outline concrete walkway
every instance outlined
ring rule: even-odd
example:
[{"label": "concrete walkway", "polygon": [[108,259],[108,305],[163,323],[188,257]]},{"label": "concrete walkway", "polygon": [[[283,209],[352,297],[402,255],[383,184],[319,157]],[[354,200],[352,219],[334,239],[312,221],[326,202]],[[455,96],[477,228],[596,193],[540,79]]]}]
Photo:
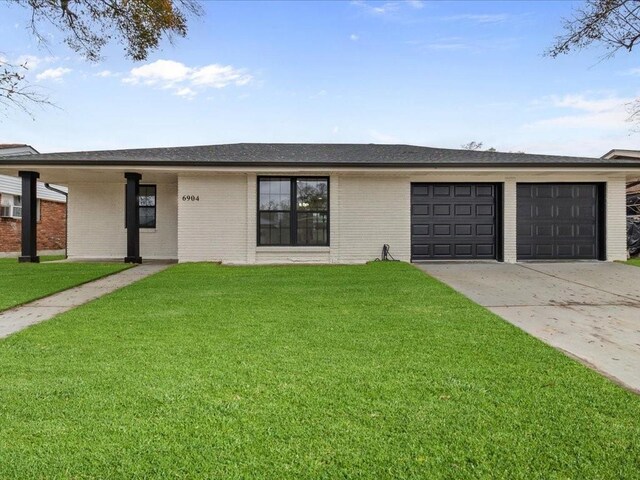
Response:
[{"label": "concrete walkway", "polygon": [[429,274],[448,284],[469,298],[534,336],[563,351],[618,382],[640,393],[640,268],[621,264],[588,262],[567,263],[485,264],[460,263],[456,264],[423,264],[418,266]]},{"label": "concrete walkway", "polygon": [[111,275],[61,292],[5,311],[0,312],[0,339],[29,326],[50,319],[59,314],[96,299],[151,275],[159,272],[172,265],[168,263],[151,263],[137,266]]}]

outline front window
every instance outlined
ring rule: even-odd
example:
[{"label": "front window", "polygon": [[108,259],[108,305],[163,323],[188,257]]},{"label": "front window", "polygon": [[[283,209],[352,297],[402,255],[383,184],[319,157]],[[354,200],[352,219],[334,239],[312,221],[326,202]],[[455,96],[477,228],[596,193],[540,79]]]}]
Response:
[{"label": "front window", "polygon": [[140,228],[156,228],[156,185],[140,185],[139,188],[138,204],[139,224]]},{"label": "front window", "polygon": [[291,177],[260,177],[258,183],[258,246],[329,246],[329,178]]},{"label": "front window", "polygon": [[[139,190],[137,202],[138,215],[140,228],[152,229],[156,229],[156,202],[157,198],[156,191],[156,185],[139,185]],[[126,207],[125,209],[125,229],[128,215]],[[126,204],[126,188],[125,186],[125,206]]]}]

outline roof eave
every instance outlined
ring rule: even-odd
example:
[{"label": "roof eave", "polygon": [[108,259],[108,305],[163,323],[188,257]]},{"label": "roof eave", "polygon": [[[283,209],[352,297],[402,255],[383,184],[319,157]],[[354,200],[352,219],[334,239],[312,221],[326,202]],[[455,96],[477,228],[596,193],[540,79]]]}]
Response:
[{"label": "roof eave", "polygon": [[277,167],[294,168],[298,167],[339,168],[395,168],[399,169],[412,168],[536,168],[544,167],[553,168],[612,168],[616,169],[631,168],[640,168],[640,159],[636,162],[627,161],[623,162],[528,162],[433,162],[429,163],[415,162],[396,163],[392,162],[374,162],[370,163],[356,162],[306,162],[302,161],[288,162],[243,162],[195,161],[170,161],[142,160],[134,162],[127,160],[96,161],[86,160],[62,160],[39,162],[34,162],[32,158],[21,158],[8,161],[0,160],[0,166],[7,168],[29,166],[43,168],[61,166],[92,167],[125,167],[134,169],[138,167],[231,167],[252,168]]}]

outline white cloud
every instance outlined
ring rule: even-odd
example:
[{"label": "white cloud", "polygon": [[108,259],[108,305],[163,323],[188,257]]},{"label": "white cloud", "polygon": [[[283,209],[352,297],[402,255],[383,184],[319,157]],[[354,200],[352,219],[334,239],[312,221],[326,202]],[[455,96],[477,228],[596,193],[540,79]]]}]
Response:
[{"label": "white cloud", "polygon": [[358,37],[360,36],[354,33],[350,35],[350,40],[354,41],[358,41],[360,37]]},{"label": "white cloud", "polygon": [[422,9],[424,6],[424,2],[421,0],[407,0],[406,4],[407,3],[410,6],[416,9]]},{"label": "white cloud", "polygon": [[120,75],[109,70],[103,70],[99,72],[94,74],[94,76],[105,78],[112,77]]},{"label": "white cloud", "polygon": [[188,87],[178,89],[175,93],[175,95],[186,98],[190,99],[195,97],[197,94],[195,91]]},{"label": "white cloud", "polygon": [[326,96],[328,93],[327,91],[323,89],[314,94],[309,97],[310,99],[314,99]]},{"label": "white cloud", "polygon": [[380,143],[385,143],[389,144],[400,143],[396,136],[380,132],[376,130],[370,130],[369,135],[375,142]]},{"label": "white cloud", "polygon": [[561,110],[561,114],[527,124],[526,128],[557,128],[580,129],[608,129],[613,130],[628,129],[629,125],[627,121],[629,116],[628,108],[632,98],[619,97],[614,95],[598,96],[592,93],[572,94],[561,96],[550,96],[534,103],[534,105],[552,109]]},{"label": "white cloud", "polygon": [[36,80],[39,81],[47,80],[60,81],[64,75],[66,75],[72,71],[71,69],[62,67],[47,69],[37,75],[36,76]]},{"label": "white cloud", "polygon": [[179,62],[168,60],[156,60],[158,61],[134,68],[130,71],[130,75],[123,80],[125,83],[136,84],[142,83],[148,85],[156,85],[160,84],[163,88],[168,88],[179,82],[186,80],[192,69]]},{"label": "white cloud", "polygon": [[242,86],[247,84],[251,81],[252,77],[241,70],[228,65],[224,66],[216,64],[212,64],[204,67],[193,69],[190,78],[191,82],[195,85],[217,88],[222,88],[233,84],[238,86]]},{"label": "white cloud", "polygon": [[123,78],[124,83],[135,85],[142,84],[156,87],[162,89],[173,89],[175,94],[183,97],[192,98],[198,94],[197,89],[213,88],[218,89],[232,85],[243,86],[251,82],[253,77],[245,71],[229,65],[212,64],[201,67],[190,67],[180,62],[169,60],[157,60],[157,61],[132,69],[127,77]]},{"label": "white cloud", "polygon": [[390,2],[371,4],[362,0],[355,0],[350,3],[359,7],[367,13],[378,16],[382,16],[399,10],[400,6],[400,2]]},{"label": "white cloud", "polygon": [[457,37],[453,37],[449,38],[444,38],[424,45],[427,49],[434,50],[461,50],[470,49],[471,47],[464,39]]},{"label": "white cloud", "polygon": [[44,57],[40,57],[33,55],[28,54],[24,54],[17,57],[12,62],[17,65],[25,65],[28,70],[34,70],[43,65],[51,63],[57,60],[57,57],[51,56]]},{"label": "white cloud", "polygon": [[451,21],[464,21],[482,24],[502,23],[509,19],[509,14],[461,14],[459,15],[454,15],[450,16],[442,17],[442,20]]}]

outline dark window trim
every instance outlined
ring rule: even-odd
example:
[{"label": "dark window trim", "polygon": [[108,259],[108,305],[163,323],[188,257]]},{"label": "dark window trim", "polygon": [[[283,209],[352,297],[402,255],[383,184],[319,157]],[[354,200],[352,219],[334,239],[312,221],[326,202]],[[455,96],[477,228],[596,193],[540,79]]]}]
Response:
[{"label": "dark window trim", "polygon": [[[256,221],[256,245],[259,247],[289,247],[318,248],[330,247],[330,213],[331,209],[330,200],[330,176],[298,176],[276,175],[257,176],[257,189],[256,210],[257,214]],[[297,181],[300,180],[325,180],[327,183],[327,211],[313,210],[303,210],[302,213],[326,213],[327,217],[327,240],[326,244],[318,245],[301,245],[297,243]],[[289,213],[290,217],[290,244],[260,244],[260,216],[261,212],[280,213]],[[290,194],[290,210],[260,210],[260,184],[261,180],[271,180],[273,179],[288,179],[291,185]]]},{"label": "dark window trim", "polygon": [[[147,229],[149,230],[157,228],[157,203],[158,199],[157,192],[157,184],[140,184],[138,188],[147,187],[153,187],[155,200],[153,208],[154,209],[154,221],[153,226],[144,226],[140,225],[139,229]],[[127,217],[128,215],[127,210],[125,207],[125,230],[127,223]],[[137,205],[137,211],[139,216],[140,205],[136,201]],[[126,184],[125,187],[125,206],[126,204],[126,197],[127,196],[126,189]],[[144,207],[147,208],[151,208],[153,207]]]}]

